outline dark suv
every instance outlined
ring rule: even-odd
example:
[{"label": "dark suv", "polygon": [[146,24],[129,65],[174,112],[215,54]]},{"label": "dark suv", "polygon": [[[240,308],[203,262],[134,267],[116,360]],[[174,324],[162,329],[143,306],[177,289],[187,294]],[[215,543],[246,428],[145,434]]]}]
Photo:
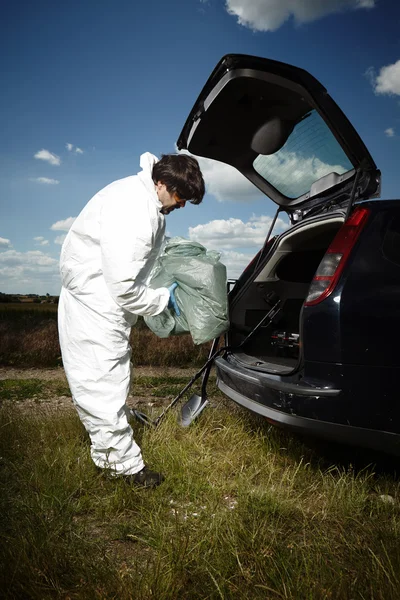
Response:
[{"label": "dark suv", "polygon": [[[354,128],[321,84],[304,70],[283,63],[245,55],[227,55],[217,65],[200,94],[179,136],[178,149],[233,165],[278,206],[276,217],[282,210],[288,214],[292,227],[272,238],[272,228],[264,245],[229,293],[231,326],[225,342],[231,349],[215,361],[219,388],[235,402],[265,417],[269,422],[325,438],[386,451],[400,456],[399,340],[400,336],[400,201],[372,200],[380,194],[380,172]],[[272,314],[246,343],[240,344],[273,307]]]}]

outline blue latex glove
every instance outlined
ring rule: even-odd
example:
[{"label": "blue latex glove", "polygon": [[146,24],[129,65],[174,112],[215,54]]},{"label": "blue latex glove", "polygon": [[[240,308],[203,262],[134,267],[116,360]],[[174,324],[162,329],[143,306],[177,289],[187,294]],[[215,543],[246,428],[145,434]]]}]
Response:
[{"label": "blue latex glove", "polygon": [[168,289],[170,296],[168,304],[168,308],[173,309],[176,315],[180,317],[180,310],[177,304],[175,296],[174,291],[178,286],[178,285],[175,281]]}]

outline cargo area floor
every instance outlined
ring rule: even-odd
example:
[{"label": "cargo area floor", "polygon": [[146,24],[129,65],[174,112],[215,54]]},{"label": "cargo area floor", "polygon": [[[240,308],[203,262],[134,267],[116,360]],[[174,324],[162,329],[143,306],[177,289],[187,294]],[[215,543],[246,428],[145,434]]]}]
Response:
[{"label": "cargo area floor", "polygon": [[294,369],[298,361],[294,358],[288,358],[280,357],[275,360],[270,360],[274,357],[258,355],[257,357],[244,353],[236,352],[234,357],[248,367],[257,368],[257,370],[264,370],[272,373],[281,374],[288,373]]}]

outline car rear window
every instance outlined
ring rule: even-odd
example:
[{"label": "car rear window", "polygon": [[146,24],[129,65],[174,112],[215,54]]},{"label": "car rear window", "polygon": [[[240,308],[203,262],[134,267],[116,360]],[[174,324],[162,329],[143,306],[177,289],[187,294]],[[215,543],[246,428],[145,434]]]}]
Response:
[{"label": "car rear window", "polygon": [[309,191],[313,183],[330,173],[342,174],[352,170],[353,166],[328,127],[315,109],[308,113],[296,126],[283,147],[272,155],[260,155],[253,161],[253,166],[257,173],[270,183],[280,192],[290,198],[297,198]]}]

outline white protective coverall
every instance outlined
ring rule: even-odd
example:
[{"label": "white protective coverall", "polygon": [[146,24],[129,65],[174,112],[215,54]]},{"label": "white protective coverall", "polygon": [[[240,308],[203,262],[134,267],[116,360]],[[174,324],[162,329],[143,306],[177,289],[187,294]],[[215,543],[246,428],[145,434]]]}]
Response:
[{"label": "white protective coverall", "polygon": [[82,421],[91,438],[91,457],[99,468],[110,468],[117,474],[134,474],[144,467],[140,449],[133,439],[133,433],[129,424],[126,403],[131,381],[131,371],[129,338],[131,327],[137,320],[137,315],[157,315],[165,309],[169,301],[169,292],[167,288],[152,289],[147,286],[150,272],[162,244],[165,230],[165,217],[160,212],[162,205],[157,196],[151,174],[157,157],[145,152],[140,159],[141,173],[112,183],[100,191],[88,202],[71,227],[62,247],[60,263],[62,286],[59,303],[59,334],[63,363],[75,406]]}]

